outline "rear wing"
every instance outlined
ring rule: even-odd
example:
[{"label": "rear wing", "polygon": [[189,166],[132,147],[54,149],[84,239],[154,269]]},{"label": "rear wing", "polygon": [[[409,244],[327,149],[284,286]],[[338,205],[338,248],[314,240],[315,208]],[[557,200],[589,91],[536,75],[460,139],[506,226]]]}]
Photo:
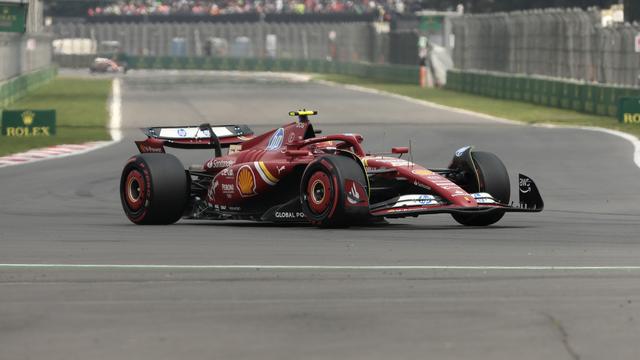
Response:
[{"label": "rear wing", "polygon": [[176,148],[195,149],[223,148],[228,148],[229,146],[242,143],[253,138],[254,132],[246,125],[224,125],[210,126],[207,124],[196,126],[155,127],[143,128],[141,129],[148,138],[143,141],[134,141],[141,153],[154,152],[164,152],[164,146]]}]

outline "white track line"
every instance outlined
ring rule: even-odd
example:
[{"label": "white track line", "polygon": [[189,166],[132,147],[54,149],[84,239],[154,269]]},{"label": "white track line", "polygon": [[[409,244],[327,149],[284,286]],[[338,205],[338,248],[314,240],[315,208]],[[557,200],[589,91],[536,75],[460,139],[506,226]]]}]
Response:
[{"label": "white track line", "polygon": [[216,76],[230,76],[255,79],[256,78],[266,78],[280,80],[287,80],[293,82],[309,82],[313,76],[309,74],[285,72],[259,71],[224,70],[163,70],[144,69],[140,70],[132,70],[128,73],[135,76],[139,75],[143,76],[150,75],[156,76],[161,75],[178,76],[176,75],[199,76],[213,75]]},{"label": "white track line", "polygon": [[122,125],[121,104],[121,80],[117,77],[112,80],[112,92],[111,103],[109,109],[110,115],[109,128],[111,137],[113,142],[119,142],[122,138],[121,123]]},{"label": "white track line", "polygon": [[87,269],[110,270],[120,269],[131,270],[141,269],[152,270],[462,270],[485,271],[489,270],[510,271],[636,271],[640,270],[640,266],[536,266],[490,266],[424,265],[256,265],[180,265],[158,264],[58,264],[54,263],[50,264],[42,263],[38,264],[20,263],[0,264],[0,269],[53,269],[57,268],[66,269]]},{"label": "white track line", "polygon": [[[354,85],[341,84],[324,80],[314,80],[315,82],[329,86],[340,87],[351,90],[387,96],[406,101],[416,104],[473,116],[496,122],[514,125],[528,125],[525,123],[516,121],[462,109],[442,105],[397,94],[380,90]],[[640,141],[637,137],[630,134],[619,131],[598,127],[546,124],[535,124],[532,126],[554,128],[567,128],[601,132],[620,137],[630,142],[634,146],[633,160],[637,167],[640,168]]]},{"label": "white track line", "polygon": [[634,146],[633,158],[635,165],[640,168],[640,141],[637,137],[630,134],[615,130],[597,127],[583,126],[572,126],[549,124],[535,124],[534,126],[540,127],[551,128],[562,128],[579,129],[589,131],[594,131],[608,134],[616,136],[624,139],[628,141]]}]

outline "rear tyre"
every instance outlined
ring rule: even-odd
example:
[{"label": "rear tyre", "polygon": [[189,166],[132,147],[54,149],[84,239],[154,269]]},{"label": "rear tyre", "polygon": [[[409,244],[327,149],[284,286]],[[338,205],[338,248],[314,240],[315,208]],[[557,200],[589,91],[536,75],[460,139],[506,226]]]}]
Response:
[{"label": "rear tyre", "polygon": [[[472,157],[478,174],[479,184],[478,192],[486,192],[490,194],[497,200],[504,204],[508,204],[510,200],[510,183],[508,173],[503,163],[497,156],[492,153],[486,152],[472,152]],[[498,222],[504,215],[504,211],[495,211],[487,214],[452,214],[453,218],[459,223],[466,226],[487,226]]]},{"label": "rear tyre", "polygon": [[301,208],[310,222],[321,227],[347,227],[351,225],[365,222],[369,216],[368,183],[363,167],[353,159],[345,156],[324,156],[314,161],[308,165],[303,174],[300,189]]},{"label": "rear tyre", "polygon": [[129,220],[136,224],[143,225],[155,225],[172,224],[180,219],[187,204],[189,193],[189,181],[181,162],[172,154],[152,154],[142,154],[131,157],[123,169],[120,182],[120,192],[123,209]]}]

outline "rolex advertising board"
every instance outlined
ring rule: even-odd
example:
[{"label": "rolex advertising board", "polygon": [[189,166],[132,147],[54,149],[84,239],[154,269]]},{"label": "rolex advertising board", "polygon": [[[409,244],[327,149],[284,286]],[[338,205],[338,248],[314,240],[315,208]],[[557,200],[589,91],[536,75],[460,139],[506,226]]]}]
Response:
[{"label": "rolex advertising board", "polygon": [[636,124],[640,125],[640,98],[627,97],[619,99],[618,112],[618,118],[619,122],[629,124]]},{"label": "rolex advertising board", "polygon": [[0,32],[7,32],[24,33],[26,29],[27,10],[28,4],[23,1],[0,0]]},{"label": "rolex advertising board", "polygon": [[2,112],[2,135],[10,137],[44,137],[56,135],[56,114],[55,110],[6,110]]}]

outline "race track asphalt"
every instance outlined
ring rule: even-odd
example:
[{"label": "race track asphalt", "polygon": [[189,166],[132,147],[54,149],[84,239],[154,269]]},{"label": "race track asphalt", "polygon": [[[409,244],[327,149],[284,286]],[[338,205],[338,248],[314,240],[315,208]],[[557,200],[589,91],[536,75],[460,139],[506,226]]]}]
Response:
[{"label": "race track asphalt", "polygon": [[[542,128],[501,123],[383,96],[279,77],[169,72],[130,73],[122,79],[124,141],[89,154],[0,169],[0,264],[252,265],[307,266],[311,268],[106,268],[0,267],[0,359],[562,359],[638,359],[640,355],[640,269],[611,267],[640,266],[640,171],[632,161],[632,145],[620,138],[592,131]],[[304,107],[321,111],[312,121],[325,133],[350,132],[364,134],[366,148],[374,152],[412,143],[414,161],[433,167],[445,167],[457,148],[469,144],[500,155],[511,174],[514,195],[518,171],[534,178],[546,201],[546,210],[539,214],[508,214],[495,227],[463,228],[445,214],[392,221],[387,226],[326,230],[309,227],[283,227],[245,222],[181,222],[173,226],[143,227],[130,224],[121,211],[117,185],[123,163],[136,151],[132,140],[144,138],[136,127],[165,124],[244,123],[259,132],[289,121],[287,111]],[[208,151],[178,152],[184,164],[203,163]],[[385,269],[370,266],[443,266],[435,269]],[[452,269],[445,266],[478,266],[470,269]],[[577,267],[573,269],[554,269],[550,266]],[[508,266],[500,271],[486,267]]]}]

